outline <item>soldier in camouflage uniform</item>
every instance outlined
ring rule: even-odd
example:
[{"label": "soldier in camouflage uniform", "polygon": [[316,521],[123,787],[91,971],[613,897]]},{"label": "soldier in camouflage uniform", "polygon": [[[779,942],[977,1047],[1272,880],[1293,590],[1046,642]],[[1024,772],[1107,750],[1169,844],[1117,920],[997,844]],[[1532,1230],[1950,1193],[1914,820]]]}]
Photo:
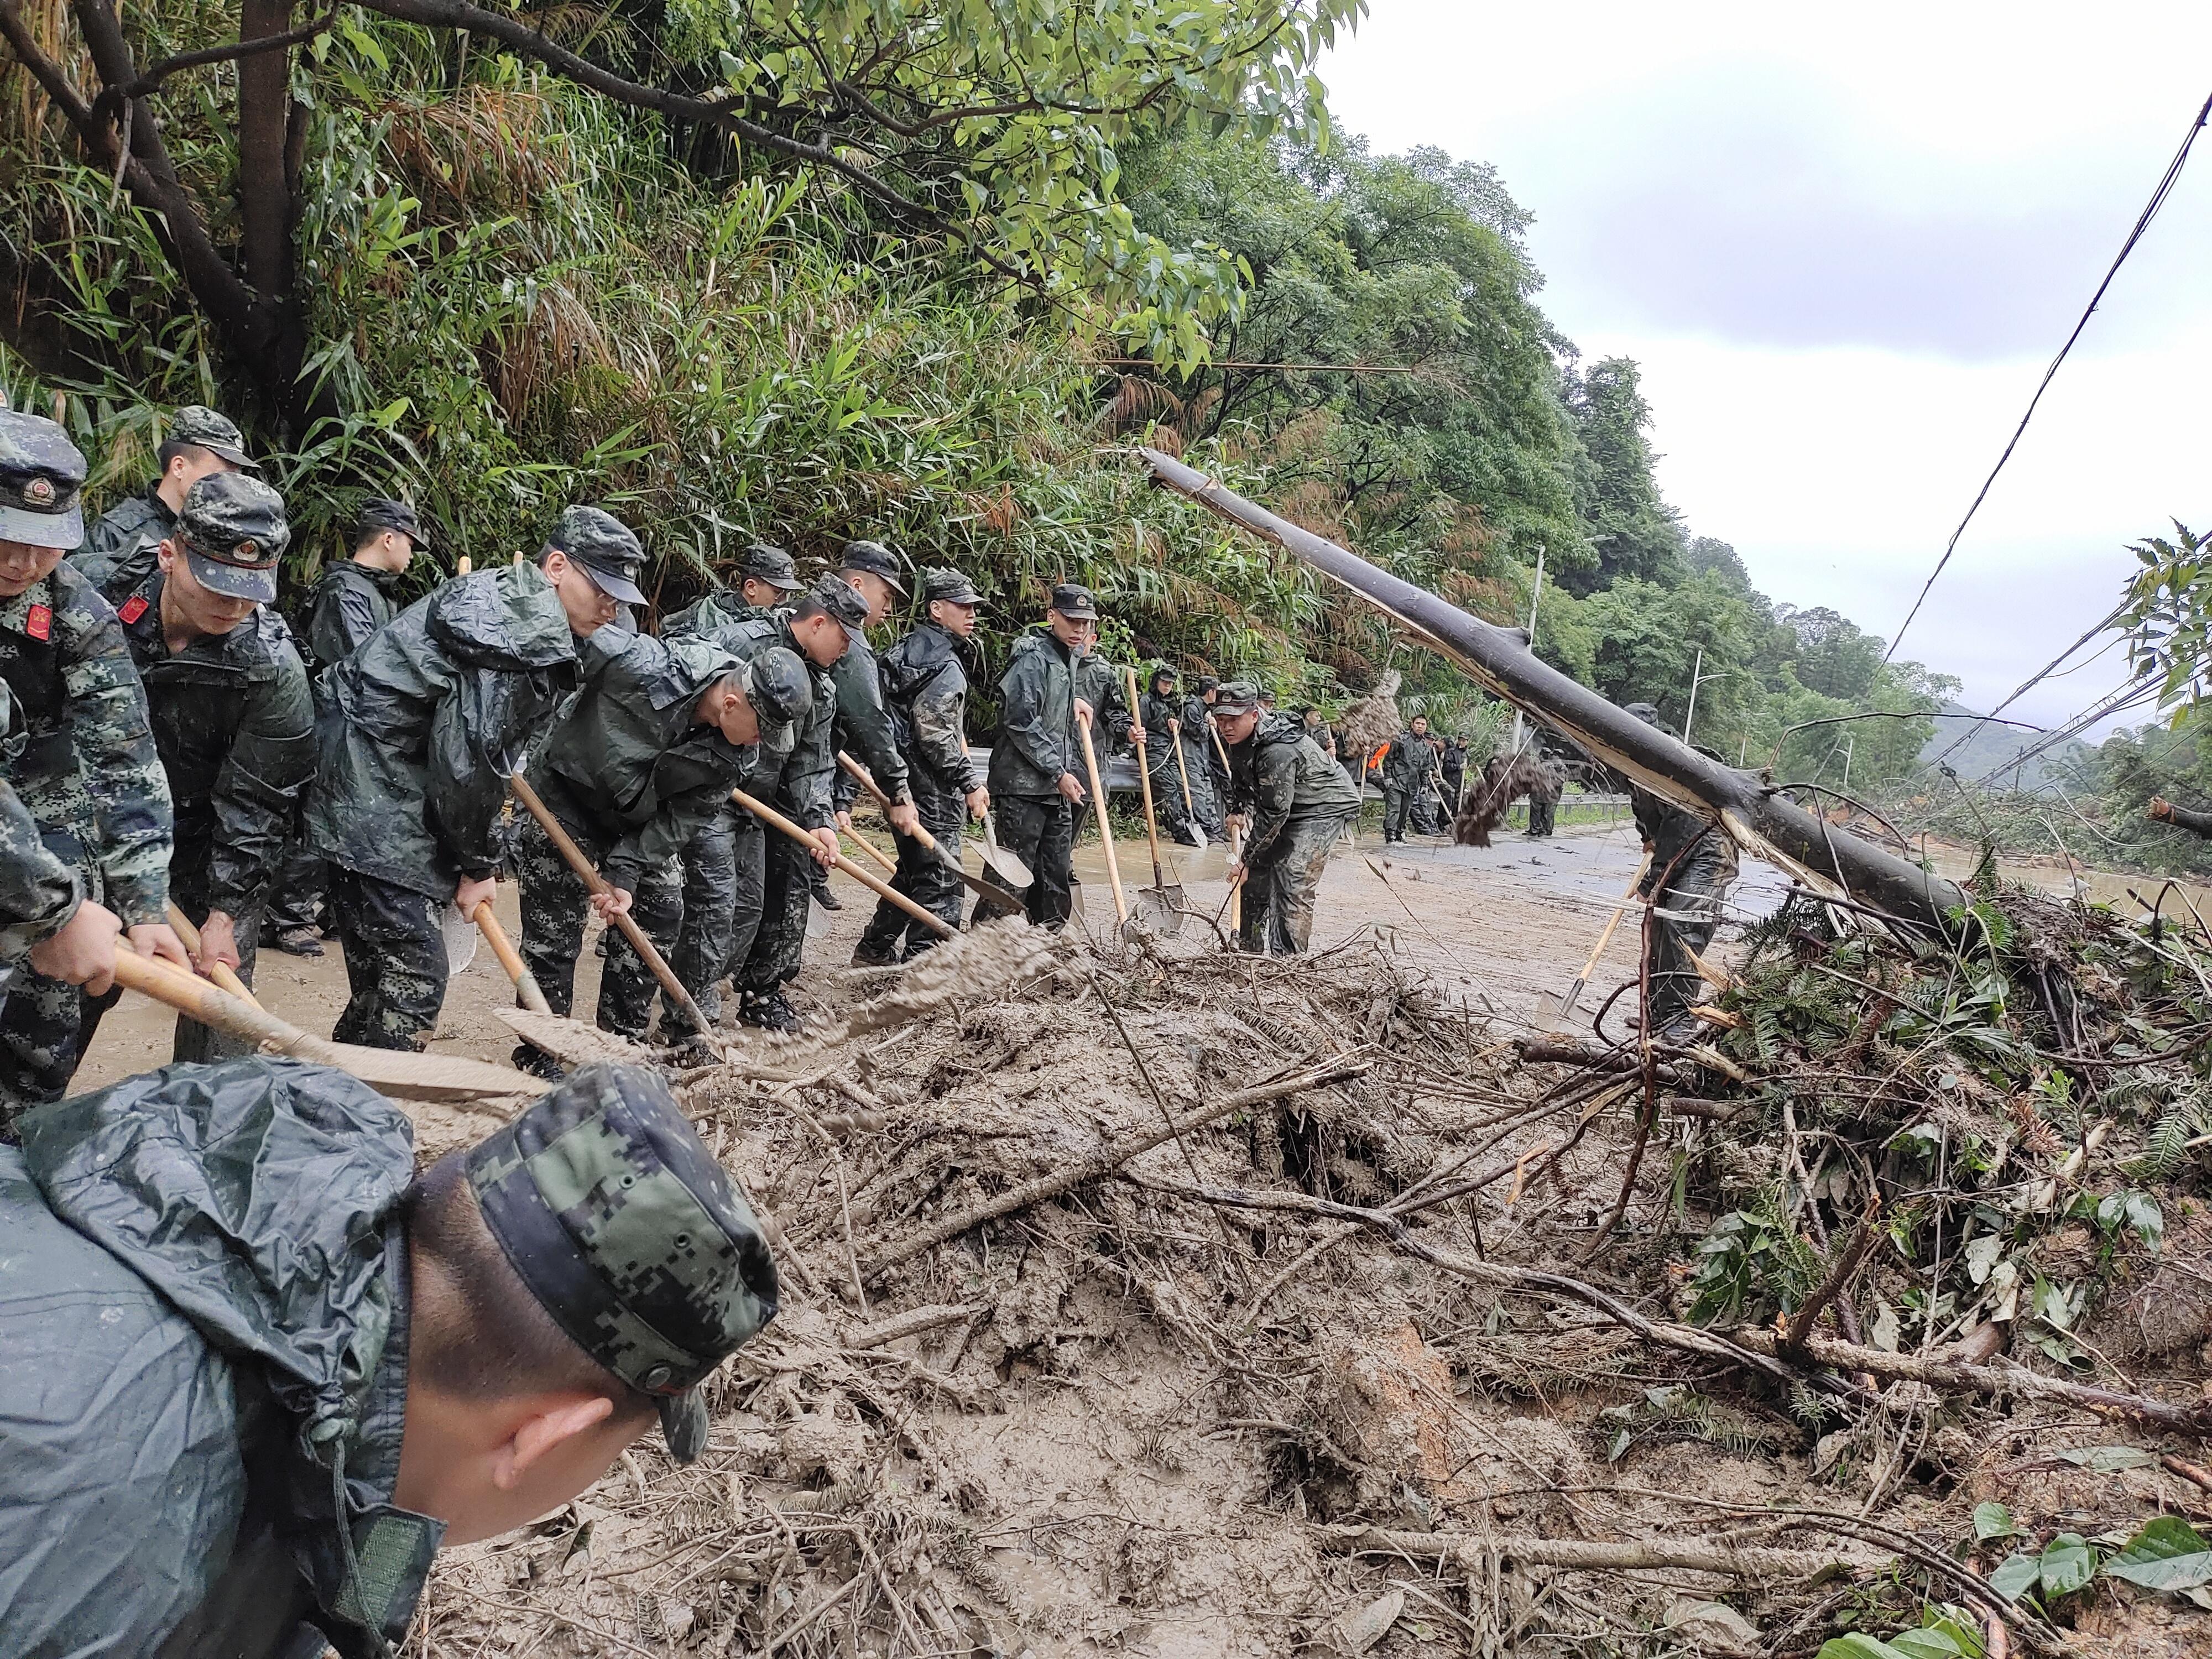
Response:
[{"label": "soldier in camouflage uniform", "polygon": [[[312,677],[319,682],[398,613],[392,594],[425,539],[419,517],[410,504],[400,501],[376,499],[366,501],[359,513],[351,556],[325,566],[307,603],[303,653]],[[305,823],[309,790],[303,790],[293,846],[288,852],[265,925],[273,947],[288,954],[314,958],[323,954],[314,921],[325,879],[321,860],[307,850]]]},{"label": "soldier in camouflage uniform", "polygon": [[[672,965],[711,1024],[720,1019],[720,985],[750,952],[762,913],[766,854],[764,825],[726,800],[683,851],[682,921]],[[713,592],[661,623],[660,634],[665,640],[702,635],[747,659],[725,633],[742,622],[779,621],[781,610],[802,586],[789,553],[767,544],[753,544],[740,557],[737,594]],[[769,756],[756,748],[753,767],[737,786],[763,800],[774,794],[787,756]],[[664,1011],[664,1023],[675,1036],[689,1025],[681,1010]]]},{"label": "soldier in camouflage uniform", "polygon": [[390,1048],[419,1048],[434,1031],[449,976],[441,920],[448,903],[470,915],[493,895],[507,780],[525,750],[542,738],[575,681],[576,641],[600,630],[600,607],[589,603],[598,586],[576,581],[565,551],[549,545],[538,563],[472,571],[419,600],[324,675],[318,690],[319,766],[307,811],[310,853],[328,867],[335,931],[343,941],[351,996],[332,1033],[337,1040]]},{"label": "soldier in camouflage uniform", "polygon": [[[80,987],[87,995],[101,996],[110,988],[122,922],[112,911],[85,898],[83,881],[46,847],[37,821],[6,779],[6,765],[22,748],[9,683],[0,677],[0,1011],[3,1009],[17,968],[27,961],[33,972],[56,982]],[[0,1118],[9,1109],[0,1102]],[[0,1140],[9,1132],[0,1126]]]},{"label": "soldier in camouflage uniform", "polygon": [[173,532],[176,519],[193,483],[214,473],[240,471],[258,476],[261,469],[246,449],[239,428],[229,418],[205,406],[191,405],[176,410],[156,454],[161,473],[138,495],[123,500],[95,524],[70,562],[113,604],[118,605],[155,569],[157,547]]},{"label": "soldier in camouflage uniform", "polygon": [[1149,685],[1139,696],[1136,723],[1147,735],[1145,746],[1155,811],[1161,829],[1177,842],[1197,845],[1189,811],[1186,810],[1177,761],[1178,732],[1185,704],[1176,671],[1163,665],[1154,670]]},{"label": "soldier in camouflage uniform", "polygon": [[[896,834],[910,835],[919,821],[904,758],[901,754],[884,705],[879,665],[864,630],[884,621],[895,602],[906,597],[898,556],[878,542],[849,542],[841,554],[837,574],[866,604],[866,622],[852,629],[848,650],[831,671],[839,701],[832,738],[836,750],[857,758],[893,804],[886,814]],[[860,789],[857,781],[840,767],[831,775],[832,793],[837,823],[852,833],[851,810]],[[832,910],[842,908],[828,890],[825,873],[817,868],[815,899]]]},{"label": "soldier in camouflage uniform", "polygon": [[[924,574],[925,619],[879,659],[885,705],[907,764],[921,821],[941,848],[957,853],[969,820],[982,818],[991,804],[981,767],[968,752],[964,739],[968,678],[963,654],[974,635],[982,595],[962,572],[933,568]],[[940,857],[908,836],[899,835],[892,886],[957,929],[963,903],[963,884]],[[885,965],[916,955],[939,943],[937,935],[888,901],[881,901],[852,957],[855,965]]]},{"label": "soldier in camouflage uniform", "polygon": [[[270,486],[245,472],[220,472],[201,478],[188,494],[172,534],[159,545],[156,569],[119,604],[117,613],[145,688],[157,748],[174,802],[175,848],[169,872],[171,896],[200,929],[202,962],[225,962],[251,985],[261,917],[290,832],[297,793],[314,769],[313,710],[306,670],[286,624],[273,609],[276,570],[290,534],[282,501]],[[209,1060],[247,1048],[179,1017],[174,1054],[179,1060]]]},{"label": "soldier in camouflage uniform", "polygon": [[[811,854],[782,833],[766,833],[761,853],[763,872],[759,920],[748,949],[728,957],[739,995],[738,1018],[749,1025],[789,1032],[803,1024],[782,989],[800,970],[813,869],[832,867],[838,847],[831,781],[836,772],[832,745],[838,695],[831,673],[868,613],[866,601],[848,583],[827,574],[805,591],[791,611],[718,631],[714,641],[742,658],[779,646],[800,657],[809,666],[813,685],[811,707],[775,781],[771,805],[816,837]],[[743,932],[743,898],[734,936]]]},{"label": "soldier in camouflage uniform", "polygon": [[1249,817],[1240,860],[1229,867],[1229,879],[1244,878],[1239,944],[1245,951],[1302,954],[1309,946],[1317,891],[1329,851],[1356,819],[1359,805],[1357,790],[1296,717],[1261,716],[1257,693],[1246,683],[1224,685],[1215,710],[1218,726],[1231,760],[1231,812]]},{"label": "soldier in camouflage uniform", "polygon": [[[1649,860],[1638,893],[1652,902],[1649,971],[1649,1018],[1652,1035],[1674,1041],[1692,1036],[1699,1027],[1689,1010],[1702,1000],[1703,980],[1692,957],[1707,949],[1722,917],[1722,905],[1739,869],[1736,844],[1717,819],[1686,810],[1632,782],[1632,811]],[[1638,702],[1623,711],[1663,732],[1668,730],[1654,705]]]},{"label": "soldier in camouflage uniform", "polygon": [[778,1277],[759,1222],[659,1078],[642,1067],[585,1066],[488,1139],[416,1172],[414,1136],[399,1109],[343,1072],[258,1056],[136,1079],[38,1115],[21,1154],[0,1150],[0,1399],[7,1401],[0,1468],[0,1621],[10,1654],[222,1655],[227,1659],[406,1651],[412,1614],[437,1548],[495,1538],[581,1494],[657,1424],[671,1457],[691,1463],[708,1440],[702,1384],[776,1313]]},{"label": "soldier in camouflage uniform", "polygon": [[1000,683],[1000,731],[991,754],[988,784],[997,811],[1002,846],[1030,867],[1034,879],[1024,898],[1030,921],[1057,930],[1064,926],[1071,911],[1071,868],[1074,809],[1088,799],[1082,754],[1076,732],[1076,673],[1097,613],[1091,592],[1079,585],[1062,584],[1053,588],[1044,627],[1026,632],[1016,643]]},{"label": "soldier in camouflage uniform", "polygon": [[[612,893],[590,895],[533,817],[524,823],[515,848],[522,892],[523,952],[554,1012],[568,1013],[587,907],[606,921],[628,911],[663,956],[673,952],[681,917],[680,853],[745,776],[757,773],[751,746],[784,753],[811,705],[805,675],[791,657],[770,652],[747,664],[696,635],[668,641],[611,629],[594,635],[580,651],[581,690],[530,765],[532,780],[548,809],[599,871]],[[647,1033],[657,982],[626,939],[609,944],[601,977],[596,1022],[601,1028],[640,1039]],[[663,1024],[672,1034],[689,1034],[680,1012],[671,1007]]]},{"label": "soldier in camouflage uniform", "polygon": [[1384,844],[1404,842],[1408,827],[1419,830],[1418,797],[1427,789],[1428,770],[1432,762],[1426,718],[1417,714],[1389,745],[1381,769],[1385,802]]},{"label": "soldier in camouflage uniform", "polygon": [[[57,424],[37,416],[0,410],[0,678],[9,686],[16,728],[1,769],[38,828],[42,846],[71,872],[82,896],[113,912],[128,928],[134,945],[188,967],[183,948],[166,921],[173,823],[169,787],[150,730],[147,697],[113,610],[63,557],[83,533],[79,499],[85,461]],[[69,975],[47,975],[34,965],[19,972],[0,1018],[0,1127],[24,1107],[61,1097],[109,998],[89,998]]]}]

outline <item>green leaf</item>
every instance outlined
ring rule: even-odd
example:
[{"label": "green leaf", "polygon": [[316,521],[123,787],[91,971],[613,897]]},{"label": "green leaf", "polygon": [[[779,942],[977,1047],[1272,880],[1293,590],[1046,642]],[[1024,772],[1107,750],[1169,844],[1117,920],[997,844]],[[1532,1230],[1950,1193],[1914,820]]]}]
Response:
[{"label": "green leaf", "polygon": [[2049,1600],[2078,1591],[2088,1583],[2096,1571],[2096,1555],[2080,1534],[2062,1532],[2045,1549],[2038,1566],[2045,1599]]},{"label": "green leaf", "polygon": [[1977,1505],[1972,1516],[1976,1542],[1984,1542],[2014,1536],[2018,1529],[2010,1511],[2004,1504],[1995,1501],[1988,1501]]},{"label": "green leaf", "polygon": [[1819,1650],[1815,1659],[1905,1659],[1898,1649],[1887,1643],[1862,1632],[1852,1632],[1843,1637],[1829,1639]]},{"label": "green leaf", "polygon": [[2034,1555],[2017,1552],[2000,1564],[1989,1576],[1988,1581],[1994,1590],[2009,1602],[2036,1586],[2039,1575],[2039,1562]]},{"label": "green leaf", "polygon": [[1968,1651],[1950,1634],[1940,1627],[1932,1626],[1917,1630],[1904,1631],[1889,1638],[1889,1646],[1909,1659],[1966,1659]]},{"label": "green leaf", "polygon": [[2212,1583],[2212,1545],[2188,1522],[2171,1516],[2156,1517],[2145,1524],[2126,1545],[2104,1565],[2106,1574],[2151,1589],[2185,1592]]}]

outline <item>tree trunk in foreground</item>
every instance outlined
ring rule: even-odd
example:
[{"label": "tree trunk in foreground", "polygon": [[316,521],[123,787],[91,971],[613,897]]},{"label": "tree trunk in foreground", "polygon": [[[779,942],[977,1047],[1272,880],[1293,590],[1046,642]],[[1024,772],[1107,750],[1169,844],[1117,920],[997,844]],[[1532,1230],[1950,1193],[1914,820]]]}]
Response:
[{"label": "tree trunk in foreground", "polygon": [[1238,526],[1279,545],[1366,599],[1420,636],[1489,691],[1540,720],[1643,787],[1691,811],[1717,815],[1729,835],[1747,850],[1791,870],[1813,875],[1845,897],[1895,916],[1941,932],[1947,912],[1966,902],[1957,885],[1865,842],[1778,797],[1756,774],[1728,766],[1648,726],[1535,657],[1522,633],[1491,625],[1237,495],[1206,476],[1156,450],[1139,451],[1158,482]]}]

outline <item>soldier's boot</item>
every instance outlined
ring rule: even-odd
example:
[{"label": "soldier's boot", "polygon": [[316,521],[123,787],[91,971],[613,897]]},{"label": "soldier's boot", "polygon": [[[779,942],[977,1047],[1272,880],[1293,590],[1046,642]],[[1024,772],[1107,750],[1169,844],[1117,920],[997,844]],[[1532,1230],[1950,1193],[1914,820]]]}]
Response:
[{"label": "soldier's boot", "polygon": [[767,1030],[794,1034],[803,1030],[803,1022],[780,988],[765,993],[745,992],[741,994],[738,1016],[742,1024]]},{"label": "soldier's boot", "polygon": [[827,871],[810,860],[808,863],[812,900],[828,911],[841,911],[844,906],[830,888]]},{"label": "soldier's boot", "polygon": [[902,960],[896,939],[887,944],[865,934],[855,947],[851,960],[851,966],[873,968],[896,965]]},{"label": "soldier's boot", "polygon": [[557,1082],[566,1076],[566,1069],[559,1060],[533,1045],[525,1042],[517,1044],[509,1057],[512,1068],[547,1081]]},{"label": "soldier's boot", "polygon": [[325,947],[315,927],[310,924],[302,924],[279,931],[270,942],[273,948],[285,954],[299,957],[319,958],[325,954]]}]

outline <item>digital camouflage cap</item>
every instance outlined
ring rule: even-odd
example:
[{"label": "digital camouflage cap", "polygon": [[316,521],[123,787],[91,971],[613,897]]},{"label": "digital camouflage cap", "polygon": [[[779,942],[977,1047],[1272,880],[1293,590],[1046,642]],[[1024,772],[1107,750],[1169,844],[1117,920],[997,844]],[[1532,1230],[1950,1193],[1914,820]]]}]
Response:
[{"label": "digital camouflage cap", "polygon": [[43,416],[0,409],[0,538],[41,548],[73,550],[83,542],[81,491],[87,475],[86,460],[58,423]]},{"label": "digital camouflage cap", "polygon": [[1090,589],[1079,584],[1066,583],[1054,586],[1051,591],[1048,608],[1072,620],[1096,620],[1098,615],[1094,597]]},{"label": "digital camouflage cap", "polygon": [[741,558],[738,571],[738,580],[760,580],[785,592],[797,592],[803,585],[797,574],[794,562],[790,554],[782,549],[766,544],[756,543],[747,547]]},{"label": "digital camouflage cap", "polygon": [[858,572],[874,575],[884,580],[897,593],[902,596],[906,593],[902,562],[897,555],[882,544],[868,540],[848,542],[840,556],[839,567],[841,571]]},{"label": "digital camouflage cap", "polygon": [[812,709],[811,677],[798,656],[786,647],[772,647],[762,652],[742,667],[743,686],[760,729],[760,744],[765,750],[780,755],[791,753],[795,745],[797,729]]},{"label": "digital camouflage cap", "polygon": [[1261,701],[1261,693],[1251,682],[1234,680],[1219,684],[1213,712],[1221,715],[1234,715],[1259,709]]},{"label": "digital camouflage cap", "polygon": [[283,502],[275,489],[258,477],[241,472],[212,473],[196,481],[186,495],[173,535],[182,544],[193,575],[206,588],[224,597],[266,604],[276,599],[277,570],[290,535]]},{"label": "digital camouflage cap", "polygon": [[201,404],[179,407],[172,416],[166,433],[166,442],[185,443],[207,450],[231,465],[258,474],[261,468],[246,450],[241,431],[233,421],[218,411]]},{"label": "digital camouflage cap", "polygon": [[817,602],[821,608],[848,629],[858,629],[866,625],[868,611],[867,601],[836,574],[819,576],[806,592],[805,599]]},{"label": "digital camouflage cap", "polygon": [[642,606],[648,602],[638,584],[646,556],[635,534],[618,519],[599,508],[586,506],[569,506],[562,513],[548,545],[567,554],[602,592],[620,603]]},{"label": "digital camouflage cap", "polygon": [[980,605],[983,601],[982,596],[970,579],[960,570],[946,568],[933,568],[924,572],[922,580],[925,600],[929,602],[940,601],[965,605]]},{"label": "digital camouflage cap", "polygon": [[391,530],[407,536],[417,547],[426,544],[428,540],[422,518],[411,503],[396,499],[373,499],[364,501],[356,518],[356,540],[358,544],[380,531]]},{"label": "digital camouflage cap", "polygon": [[657,1073],[642,1067],[601,1063],[584,1066],[467,1155],[467,1174],[487,1227],[524,1284],[559,1328],[592,1358],[632,1389],[656,1399],[669,1450],[680,1462],[692,1462],[705,1446],[708,1422],[696,1386],[773,1318],[777,1308],[777,1273],[757,1218]]}]

